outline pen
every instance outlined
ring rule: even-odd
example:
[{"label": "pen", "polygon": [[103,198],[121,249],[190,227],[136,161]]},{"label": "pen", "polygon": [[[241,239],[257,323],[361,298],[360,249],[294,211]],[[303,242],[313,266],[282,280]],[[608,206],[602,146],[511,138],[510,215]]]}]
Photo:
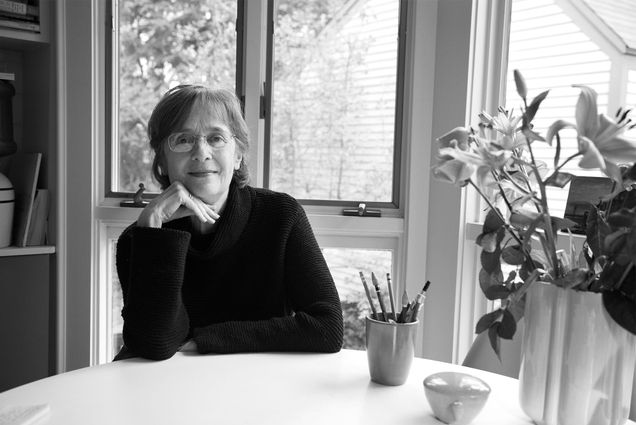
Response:
[{"label": "pen", "polygon": [[377,312],[374,306],[371,295],[366,280],[363,275],[362,271],[359,271],[360,278],[363,284],[365,291],[367,297],[373,314],[374,319],[378,319]]},{"label": "pen", "polygon": [[388,273],[387,272],[386,276],[390,302],[391,310],[393,317],[393,318],[396,322],[398,319],[395,308],[393,291],[392,288],[390,274]]},{"label": "pen", "polygon": [[379,302],[381,311],[382,313],[383,321],[388,322],[388,320],[385,307],[383,301],[378,282],[373,272],[371,274],[372,282],[375,288],[377,297]]},{"label": "pen", "polygon": [[404,290],[402,297],[402,309],[399,316],[397,321],[400,323],[405,323],[406,317],[409,307],[410,302],[409,304],[408,296],[406,290]]},{"label": "pen", "polygon": [[413,309],[410,317],[409,322],[414,322],[417,320],[417,316],[419,312],[420,308],[423,303],[425,299],[425,294],[427,290],[430,285],[430,281],[427,281],[424,286],[421,292],[417,294],[416,299],[414,303]]}]

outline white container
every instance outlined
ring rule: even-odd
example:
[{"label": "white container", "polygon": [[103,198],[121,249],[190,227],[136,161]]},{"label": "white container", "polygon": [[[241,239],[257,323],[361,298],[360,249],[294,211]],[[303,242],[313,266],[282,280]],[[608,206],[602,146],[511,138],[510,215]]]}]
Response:
[{"label": "white container", "polygon": [[537,425],[624,425],[629,413],[634,368],[636,363],[636,337],[616,323],[605,310],[600,294],[567,290],[537,281],[528,291],[525,308],[526,327],[524,332],[520,378],[520,406]]},{"label": "white container", "polygon": [[11,183],[7,177],[0,172],[0,248],[9,246],[11,243],[12,230],[15,202],[15,195],[13,187]]}]

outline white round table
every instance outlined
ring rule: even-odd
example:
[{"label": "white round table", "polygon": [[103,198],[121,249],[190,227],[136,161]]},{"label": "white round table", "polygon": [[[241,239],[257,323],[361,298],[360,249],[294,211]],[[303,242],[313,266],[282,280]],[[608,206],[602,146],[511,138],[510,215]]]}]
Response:
[{"label": "white round table", "polygon": [[78,370],[50,377],[0,393],[0,411],[10,406],[48,404],[50,409],[46,419],[38,423],[54,425],[197,424],[355,424],[374,425],[442,424],[433,417],[424,394],[423,381],[426,376],[439,371],[462,371],[479,377],[490,385],[492,392],[484,409],[471,424],[478,425],[513,425],[531,424],[518,405],[518,380],[474,369],[420,358],[414,360],[407,383],[398,387],[383,386],[370,381],[365,351],[344,350],[336,354],[274,353],[219,355],[178,353],[171,359],[157,362],[140,359],[131,359]]}]

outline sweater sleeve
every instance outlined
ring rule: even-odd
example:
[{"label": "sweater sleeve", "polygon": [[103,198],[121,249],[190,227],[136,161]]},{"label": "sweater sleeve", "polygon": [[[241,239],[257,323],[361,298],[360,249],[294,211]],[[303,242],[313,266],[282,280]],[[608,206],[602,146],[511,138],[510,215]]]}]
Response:
[{"label": "sweater sleeve", "polygon": [[299,207],[297,219],[292,229],[286,246],[284,264],[284,277],[288,300],[294,312],[291,316],[252,321],[230,321],[193,329],[194,340],[200,353],[220,353],[274,351],[336,352],[341,349],[343,342],[343,318],[339,297],[331,275],[304,211]]},{"label": "sweater sleeve", "polygon": [[122,315],[124,320],[123,338],[126,349],[135,355],[155,360],[166,359],[172,357],[188,334],[189,326],[189,319],[182,301],[181,291],[187,252],[190,238],[189,233],[170,229],[145,228],[132,226],[121,235],[117,243],[116,264],[124,300]]}]

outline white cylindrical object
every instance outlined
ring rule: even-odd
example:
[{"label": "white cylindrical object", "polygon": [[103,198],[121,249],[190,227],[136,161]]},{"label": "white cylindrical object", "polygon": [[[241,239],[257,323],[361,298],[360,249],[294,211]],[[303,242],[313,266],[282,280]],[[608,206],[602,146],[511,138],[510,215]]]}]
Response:
[{"label": "white cylindrical object", "polygon": [[7,177],[0,172],[0,248],[9,246],[11,243],[12,229],[15,201],[15,195],[13,187],[11,183]]}]

